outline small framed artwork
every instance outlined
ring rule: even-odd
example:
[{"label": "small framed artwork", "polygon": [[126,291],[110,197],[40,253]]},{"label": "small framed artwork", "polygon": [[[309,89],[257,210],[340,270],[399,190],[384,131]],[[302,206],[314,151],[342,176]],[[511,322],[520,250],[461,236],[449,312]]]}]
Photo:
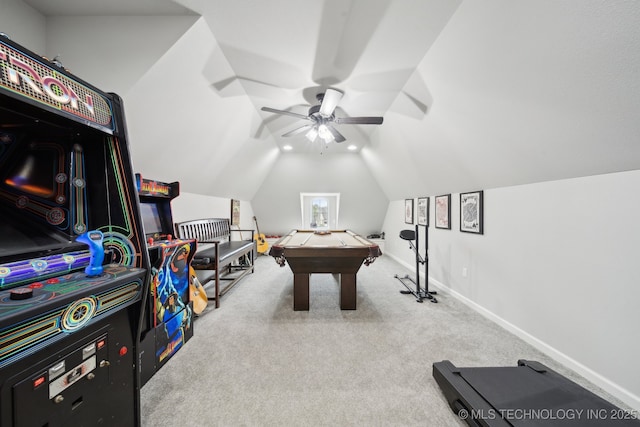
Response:
[{"label": "small framed artwork", "polygon": [[483,191],[474,191],[476,192],[460,193],[460,231],[478,234],[483,234]]},{"label": "small framed artwork", "polygon": [[239,226],[240,224],[240,201],[238,200],[232,199],[231,202],[231,225]]},{"label": "small framed artwork", "polygon": [[436,196],[435,199],[435,227],[443,229],[451,229],[450,219],[451,213],[451,193],[446,195]]},{"label": "small framed artwork", "polygon": [[409,224],[413,224],[414,223],[413,214],[414,200],[412,199],[405,199],[405,223]]},{"label": "small framed artwork", "polygon": [[429,212],[429,197],[425,198],[418,198],[417,207],[417,221],[418,225],[428,226]]}]

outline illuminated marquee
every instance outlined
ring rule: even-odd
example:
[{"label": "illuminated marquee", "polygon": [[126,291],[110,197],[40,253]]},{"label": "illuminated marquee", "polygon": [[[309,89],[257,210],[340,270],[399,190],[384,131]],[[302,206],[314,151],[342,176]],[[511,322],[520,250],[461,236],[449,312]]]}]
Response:
[{"label": "illuminated marquee", "polygon": [[5,44],[0,41],[0,87],[29,98],[38,102],[107,128],[113,129],[113,119],[109,101],[104,96],[43,63],[24,54]]},{"label": "illuminated marquee", "polygon": [[171,192],[171,188],[168,184],[156,181],[143,179],[140,185],[139,193],[142,195],[155,196],[164,196],[169,197]]}]

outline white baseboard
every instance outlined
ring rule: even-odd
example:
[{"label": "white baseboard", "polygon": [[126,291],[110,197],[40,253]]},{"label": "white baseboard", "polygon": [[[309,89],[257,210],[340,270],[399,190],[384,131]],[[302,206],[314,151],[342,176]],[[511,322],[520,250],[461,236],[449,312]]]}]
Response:
[{"label": "white baseboard", "polygon": [[[442,283],[430,277],[429,280],[429,286],[433,285],[444,293],[452,296],[488,319],[496,323],[564,366],[574,371],[605,391],[635,410],[640,412],[640,397],[634,394],[584,365],[537,338],[500,317],[461,294]],[[411,265],[389,253],[384,254],[388,256],[407,268],[411,270],[415,270],[415,265]],[[420,275],[424,280],[424,272],[421,270]]]}]

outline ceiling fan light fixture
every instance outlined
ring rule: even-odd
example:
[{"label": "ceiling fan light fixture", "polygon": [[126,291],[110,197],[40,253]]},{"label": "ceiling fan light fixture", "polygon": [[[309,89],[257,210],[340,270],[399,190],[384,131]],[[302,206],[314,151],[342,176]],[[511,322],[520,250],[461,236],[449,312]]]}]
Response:
[{"label": "ceiling fan light fixture", "polygon": [[327,127],[326,125],[322,124],[318,126],[318,131],[317,133],[325,142],[326,143],[332,142],[334,139],[333,135]]},{"label": "ceiling fan light fixture", "polygon": [[313,142],[316,138],[318,135],[318,131],[314,125],[306,134],[306,138],[311,142]]},{"label": "ceiling fan light fixture", "polygon": [[281,136],[288,137],[304,133],[306,137],[309,141],[314,142],[319,136],[327,145],[331,142],[341,143],[347,139],[332,125],[335,124],[372,125],[380,125],[383,121],[383,117],[335,117],[334,113],[337,105],[344,94],[340,91],[328,88],[324,93],[320,93],[316,97],[320,104],[309,107],[307,116],[286,110],[280,110],[268,107],[262,107],[261,110],[267,112],[290,116],[300,119],[306,120],[310,123],[288,132]]}]

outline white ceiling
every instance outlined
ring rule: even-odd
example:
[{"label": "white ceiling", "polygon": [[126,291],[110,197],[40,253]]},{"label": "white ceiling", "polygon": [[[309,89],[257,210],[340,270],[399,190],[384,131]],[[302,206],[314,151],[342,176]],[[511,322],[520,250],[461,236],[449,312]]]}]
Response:
[{"label": "white ceiling", "polygon": [[[330,86],[345,93],[336,111],[336,116],[383,116],[397,96],[459,4],[460,0],[421,0],[401,1],[379,0],[353,1],[338,0],[310,1],[275,0],[263,1],[239,0],[229,1],[179,0],[175,3],[169,0],[115,0],[103,1],[71,0],[23,0],[46,16],[138,16],[196,14],[204,17],[226,60],[232,68],[232,74],[216,71],[210,72],[211,87],[222,96],[236,96],[239,85],[242,94],[248,97],[258,110],[265,106],[306,115],[310,106],[317,104],[316,96]],[[294,138],[279,138],[282,134],[307,123],[296,118],[260,112],[263,122],[256,137],[266,130],[275,137],[280,147],[303,140],[304,134]],[[376,126],[335,125],[348,141],[332,150],[345,151],[353,142],[361,149]],[[311,154],[319,152],[317,146],[305,144]]]},{"label": "white ceiling", "polygon": [[[213,76],[212,86],[223,96],[233,83],[239,83],[245,93],[258,110],[265,106],[306,115],[310,106],[317,104],[316,95],[331,87],[345,92],[336,112],[336,116],[382,116],[386,113],[457,7],[460,1],[443,0],[399,1],[380,0],[352,1],[337,0],[315,1],[274,0],[260,1],[184,1],[204,17],[233,71],[232,75]],[[264,127],[275,137],[280,146],[294,142],[291,138],[279,138],[283,134],[307,123],[292,117],[260,112]],[[335,125],[348,141],[337,148],[343,149],[355,141],[360,149],[376,126]],[[313,154],[317,152],[313,145],[305,144]],[[299,135],[295,140],[304,141],[304,135]]]},{"label": "white ceiling", "polygon": [[[259,111],[264,106],[305,114],[318,93],[331,86],[344,92],[336,115],[386,117],[383,126],[339,125],[348,142],[330,147],[329,153],[340,154],[353,142],[387,198],[393,200],[411,196],[438,194],[640,169],[640,2],[589,0],[519,0],[232,0],[23,0],[47,17],[58,44],[63,46],[61,33],[84,17],[119,17],[124,26],[129,18],[192,16],[196,24],[184,20],[177,39],[163,40],[161,57],[156,56],[125,88],[131,96],[168,79],[178,58],[197,64],[197,76],[207,87],[186,86],[179,92],[190,93],[194,112],[175,111],[183,121],[210,108],[217,113],[207,117],[218,128],[215,151],[199,150],[226,163],[220,170],[242,172],[241,153],[253,153],[254,160],[264,159],[251,178],[243,179],[236,191],[251,201],[276,161],[267,147],[291,143],[296,151],[317,157],[319,148],[307,143],[303,135],[286,139],[279,136],[305,123],[293,118]],[[177,177],[196,192],[217,195],[234,184],[213,170],[200,172],[201,188],[187,176]],[[133,133],[154,143],[172,129],[151,129],[134,109]],[[132,46],[155,43],[150,33],[128,38]],[[168,120],[154,117],[153,127],[164,126]]]}]

